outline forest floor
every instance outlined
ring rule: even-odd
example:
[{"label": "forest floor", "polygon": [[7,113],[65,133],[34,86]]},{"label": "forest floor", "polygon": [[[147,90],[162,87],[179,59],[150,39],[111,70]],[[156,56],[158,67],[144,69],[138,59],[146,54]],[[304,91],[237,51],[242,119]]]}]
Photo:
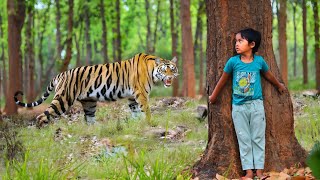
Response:
[{"label": "forest floor", "polygon": [[[0,151],[2,155],[0,161],[0,178],[7,179],[14,177],[32,179],[38,178],[67,179],[150,179],[172,179],[176,177],[183,179],[190,179],[190,174],[184,174],[184,169],[193,165],[201,156],[207,144],[207,119],[198,118],[197,106],[206,104],[205,100],[193,100],[185,98],[152,98],[151,105],[154,127],[149,125],[143,120],[132,119],[125,100],[109,103],[99,103],[97,110],[97,125],[87,126],[84,121],[82,108],[80,104],[75,104],[66,116],[56,120],[43,129],[37,129],[34,125],[34,117],[45,110],[48,104],[44,104],[30,110],[19,108],[19,115],[12,118],[5,118],[5,126],[2,126],[0,137]],[[305,93],[292,93],[292,99],[294,107],[296,138],[306,150],[310,151],[315,142],[320,140],[320,114],[319,110],[320,100]],[[265,172],[272,179],[281,179],[296,178],[313,179],[310,168],[301,168],[297,166],[278,172]],[[220,180],[223,176],[217,175],[216,179]]]}]

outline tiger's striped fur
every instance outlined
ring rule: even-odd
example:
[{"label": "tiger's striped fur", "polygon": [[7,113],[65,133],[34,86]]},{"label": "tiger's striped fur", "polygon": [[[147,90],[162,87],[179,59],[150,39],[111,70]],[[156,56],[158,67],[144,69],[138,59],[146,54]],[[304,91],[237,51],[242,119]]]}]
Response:
[{"label": "tiger's striped fur", "polygon": [[17,98],[18,95],[24,95],[21,91],[16,92],[14,98],[17,105],[28,107],[33,107],[39,105],[46,100],[52,90],[55,89],[55,94],[49,107],[41,114],[37,118],[37,125],[41,127],[49,122],[51,118],[58,117],[66,112],[73,104],[76,100],[80,101],[83,107],[87,123],[91,124],[95,122],[95,114],[97,101],[115,101],[119,99],[127,97],[129,100],[129,107],[133,113],[141,111],[145,112],[146,118],[150,123],[151,117],[150,108],[148,104],[149,98],[149,94],[153,85],[157,81],[163,81],[165,87],[170,86],[172,81],[178,74],[178,70],[175,63],[176,62],[176,58],[169,60],[162,59],[151,55],[141,53],[136,55],[131,59],[119,62],[89,66],[78,67],[61,73],[53,78],[42,97],[37,101],[30,103],[26,103],[20,102]]}]

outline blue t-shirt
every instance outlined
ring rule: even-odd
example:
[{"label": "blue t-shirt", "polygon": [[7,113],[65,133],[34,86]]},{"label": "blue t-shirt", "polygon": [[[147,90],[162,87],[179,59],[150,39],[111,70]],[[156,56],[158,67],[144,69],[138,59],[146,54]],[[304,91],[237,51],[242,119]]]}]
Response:
[{"label": "blue t-shirt", "polygon": [[238,105],[244,104],[246,101],[259,99],[263,99],[262,93],[261,80],[261,76],[260,72],[268,72],[269,68],[264,59],[260,56],[254,55],[254,60],[250,63],[245,63],[241,61],[240,56],[241,55],[237,55],[230,58],[227,62],[224,68],[224,72],[225,72],[233,76],[233,88],[232,103]]}]

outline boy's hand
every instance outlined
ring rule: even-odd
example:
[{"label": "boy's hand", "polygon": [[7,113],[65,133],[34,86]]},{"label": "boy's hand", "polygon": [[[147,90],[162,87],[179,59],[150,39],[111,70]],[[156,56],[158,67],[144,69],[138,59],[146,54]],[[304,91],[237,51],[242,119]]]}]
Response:
[{"label": "boy's hand", "polygon": [[216,101],[216,97],[212,95],[210,96],[209,97],[209,104],[214,104]]},{"label": "boy's hand", "polygon": [[288,91],[284,84],[282,83],[281,82],[278,88],[278,92],[279,90],[280,94],[286,93]]}]

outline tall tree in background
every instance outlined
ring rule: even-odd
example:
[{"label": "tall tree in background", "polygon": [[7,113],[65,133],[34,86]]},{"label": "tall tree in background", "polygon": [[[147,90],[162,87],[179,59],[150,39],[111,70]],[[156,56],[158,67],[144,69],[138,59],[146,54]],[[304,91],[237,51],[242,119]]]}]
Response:
[{"label": "tall tree in background", "polygon": [[25,33],[26,34],[26,38],[25,43],[26,41],[25,50],[25,75],[25,79],[24,81],[26,82],[25,87],[25,91],[27,94],[27,101],[32,103],[35,97],[35,81],[34,77],[35,67],[34,40],[34,35],[33,31],[34,25],[34,9],[35,1],[31,0],[33,1],[28,1],[27,8],[26,7],[27,13],[27,17]]},{"label": "tall tree in background", "polygon": [[297,33],[296,16],[297,6],[297,2],[298,1],[294,0],[290,3],[292,3],[293,13],[293,17],[292,15],[293,19],[294,33],[294,48],[293,65],[293,74],[295,78],[297,75],[297,59],[296,61],[297,57]]},{"label": "tall tree in background", "polygon": [[194,50],[194,55],[195,59],[199,58],[200,73],[199,74],[199,89],[198,94],[203,95],[204,93],[204,85],[203,81],[204,78],[203,73],[204,75],[203,53],[203,43],[202,39],[203,35],[203,22],[202,17],[205,12],[205,3],[203,0],[199,0],[198,6],[196,31],[195,35]]},{"label": "tall tree in background", "polygon": [[[258,53],[263,56],[276,78],[281,80],[281,76],[274,57],[272,42],[272,14],[270,1],[245,1],[231,0],[227,1],[223,0],[206,0],[208,24],[207,25],[207,83],[208,95],[211,94],[223,71],[223,68],[227,60],[233,55],[234,49],[234,41],[235,33],[246,27],[251,27],[261,32],[262,36],[262,42]],[[204,154],[194,167],[195,175],[202,179],[212,179],[216,173],[221,174],[228,171],[228,176],[234,178],[243,176],[240,161],[238,144],[231,116],[231,79],[221,92],[218,101],[213,105],[208,105],[209,109],[208,123],[209,127],[208,139],[208,143]],[[303,164],[306,156],[306,152],[302,148],[295,137],[294,130],[293,108],[289,93],[280,95],[275,87],[262,78],[262,83],[267,124],[266,133],[266,146],[265,171],[280,171],[287,167],[293,166],[300,163]]]},{"label": "tall tree in background", "polygon": [[180,3],[181,3],[180,8],[181,16],[181,20],[182,42],[182,49],[183,71],[183,96],[192,97],[192,98],[196,96],[195,89],[195,79],[194,62],[194,58],[193,47],[191,22],[190,13],[190,0],[181,0]]},{"label": "tall tree in background", "polygon": [[286,12],[287,9],[286,0],[280,0],[280,9],[278,9],[279,13],[278,14],[278,35],[279,48],[280,60],[280,69],[283,80],[286,85],[288,85],[288,71],[287,52],[287,45],[286,40],[287,42],[286,29],[286,23],[287,19]]},{"label": "tall tree in background", "polygon": [[[2,61],[2,66],[1,68],[2,70],[0,75],[2,79],[1,83],[1,87],[0,91],[0,97],[2,94],[5,98],[7,95],[7,75],[5,59],[5,48],[4,43],[1,43],[1,50],[0,61]],[[3,17],[1,13],[0,14],[0,39],[3,40],[4,40],[4,36],[3,23],[2,17]]]},{"label": "tall tree in background", "polygon": [[24,24],[25,14],[25,0],[7,0],[8,24],[8,39],[9,73],[9,87],[7,92],[5,112],[9,115],[13,114],[17,112],[17,107],[12,98],[15,92],[22,89],[22,56],[20,48],[21,46],[21,32]]},{"label": "tall tree in background", "polygon": [[[175,8],[175,2],[174,0],[170,0],[170,21],[171,39],[172,39],[171,43],[172,53],[172,57],[177,57],[179,60],[177,50],[178,42],[178,38],[177,27],[175,25],[175,18],[174,10],[178,8]],[[172,96],[178,96],[179,86],[179,82],[178,78],[175,78],[173,81],[173,92]],[[176,61],[177,66],[178,68],[179,61]]]},{"label": "tall tree in background", "polygon": [[121,40],[120,23],[120,0],[116,0],[114,5],[115,7],[111,12],[113,15],[113,21],[112,25],[113,39],[112,38],[113,46],[113,55],[114,61],[121,61],[121,53],[122,55],[121,46]]},{"label": "tall tree in background", "polygon": [[315,44],[314,46],[315,50],[315,57],[316,75],[316,88],[318,92],[316,93],[320,94],[320,46],[319,29],[319,21],[318,6],[318,2],[317,0],[313,0],[312,2],[313,8],[314,24]]},{"label": "tall tree in background", "polygon": [[108,63],[109,61],[108,57],[107,38],[107,28],[105,16],[105,7],[104,0],[100,0],[100,12],[102,27],[102,39],[101,37],[102,45],[102,52],[104,63]]},{"label": "tall tree in background", "polygon": [[73,28],[73,14],[74,0],[68,0],[69,7],[68,14],[68,30],[66,42],[66,47],[67,45],[66,51],[66,55],[64,59],[63,64],[60,70],[60,72],[66,71],[71,60],[72,54],[72,46]]},{"label": "tall tree in background", "polygon": [[85,26],[85,31],[86,49],[86,65],[91,65],[92,63],[92,48],[90,34],[90,10],[89,6],[90,0],[86,0],[83,7]]},{"label": "tall tree in background", "polygon": [[155,53],[157,38],[158,27],[159,25],[160,11],[161,3],[160,5],[161,0],[157,0],[157,5],[156,18],[154,30],[153,37],[153,42],[152,44],[150,53],[153,54]]},{"label": "tall tree in background", "polygon": [[308,54],[307,47],[307,22],[306,24],[307,15],[306,0],[302,0],[302,4],[303,16],[302,14],[303,22],[303,39],[304,43],[303,48],[303,57],[302,61],[303,69],[303,84],[307,84],[308,82],[308,67],[307,52]]},{"label": "tall tree in background", "polygon": [[62,50],[61,41],[61,32],[60,27],[61,15],[60,4],[60,0],[55,0],[56,10],[56,47],[57,59],[61,60],[61,54]]}]

